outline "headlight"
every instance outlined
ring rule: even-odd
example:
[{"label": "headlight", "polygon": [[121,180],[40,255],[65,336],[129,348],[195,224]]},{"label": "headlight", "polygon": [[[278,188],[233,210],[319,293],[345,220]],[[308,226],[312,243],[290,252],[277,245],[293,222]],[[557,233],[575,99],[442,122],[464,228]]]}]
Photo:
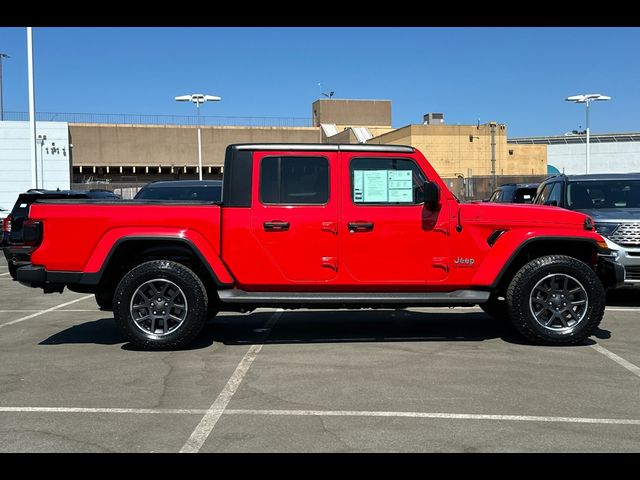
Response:
[{"label": "headlight", "polygon": [[595,223],[595,228],[598,233],[602,235],[610,235],[614,233],[618,228],[620,226],[619,224],[611,223]]}]

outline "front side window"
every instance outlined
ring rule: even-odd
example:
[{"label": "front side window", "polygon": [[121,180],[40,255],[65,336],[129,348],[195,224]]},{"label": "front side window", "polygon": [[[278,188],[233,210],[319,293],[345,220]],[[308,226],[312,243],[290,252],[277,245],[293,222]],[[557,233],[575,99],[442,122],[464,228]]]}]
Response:
[{"label": "front side window", "polygon": [[260,201],[264,204],[281,204],[290,205],[294,204],[317,205],[327,204],[329,197],[329,166],[327,158],[306,156],[297,157],[293,156],[274,156],[262,158],[260,169]]},{"label": "front side window", "polygon": [[357,205],[413,205],[423,203],[423,184],[427,179],[413,160],[380,157],[378,158],[355,158],[350,161],[351,195],[352,202]]}]

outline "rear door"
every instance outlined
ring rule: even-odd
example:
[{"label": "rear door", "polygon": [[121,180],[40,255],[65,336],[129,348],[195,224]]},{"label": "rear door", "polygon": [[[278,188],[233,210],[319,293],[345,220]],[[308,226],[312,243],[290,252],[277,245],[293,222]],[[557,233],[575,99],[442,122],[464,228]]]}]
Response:
[{"label": "rear door", "polygon": [[280,286],[309,283],[321,284],[328,283],[336,277],[338,265],[338,233],[339,173],[337,152],[255,152],[253,162],[251,231],[254,238],[255,252],[246,252],[255,259],[256,274],[247,282],[253,285],[267,285]]}]

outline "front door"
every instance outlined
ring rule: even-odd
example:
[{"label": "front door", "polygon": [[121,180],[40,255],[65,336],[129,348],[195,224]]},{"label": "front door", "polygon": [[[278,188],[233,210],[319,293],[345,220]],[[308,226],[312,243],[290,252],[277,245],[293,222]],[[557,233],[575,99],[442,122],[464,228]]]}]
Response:
[{"label": "front door", "polygon": [[342,206],[340,218],[341,263],[355,283],[370,285],[397,285],[398,290],[411,285],[416,289],[427,284],[438,284],[447,277],[449,269],[449,223],[447,202],[443,202],[438,210],[433,211],[425,207],[422,200],[422,187],[427,178],[414,159],[390,154],[372,154],[341,152],[341,170],[343,179]]},{"label": "front door", "polygon": [[298,284],[325,284],[336,278],[338,265],[338,229],[339,173],[337,152],[295,152],[256,152],[254,156],[253,181],[253,204],[251,216],[251,230],[255,240],[256,251],[246,253],[256,259],[256,273],[248,284],[279,287]]}]

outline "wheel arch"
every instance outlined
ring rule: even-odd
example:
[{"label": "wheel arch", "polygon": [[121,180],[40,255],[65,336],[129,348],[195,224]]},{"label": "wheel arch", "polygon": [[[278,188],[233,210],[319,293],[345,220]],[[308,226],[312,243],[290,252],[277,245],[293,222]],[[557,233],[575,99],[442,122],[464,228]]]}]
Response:
[{"label": "wheel arch", "polygon": [[490,287],[491,290],[496,292],[500,295],[505,293],[511,278],[515,275],[517,271],[530,261],[548,255],[566,255],[577,259],[592,267],[597,264],[598,244],[593,240],[588,238],[574,237],[543,237],[541,238],[531,238],[523,242],[516,248],[500,270]]},{"label": "wheel arch", "polygon": [[83,273],[80,283],[86,285],[95,285],[98,290],[109,290],[114,287],[122,276],[133,267],[146,261],[157,259],[167,259],[177,261],[193,269],[201,279],[209,291],[231,287],[230,283],[223,281],[221,277],[230,276],[220,259],[216,257],[224,271],[221,275],[217,273],[212,265],[194,243],[187,238],[152,236],[131,236],[118,239],[112,246],[105,258],[100,269],[94,273]]}]

